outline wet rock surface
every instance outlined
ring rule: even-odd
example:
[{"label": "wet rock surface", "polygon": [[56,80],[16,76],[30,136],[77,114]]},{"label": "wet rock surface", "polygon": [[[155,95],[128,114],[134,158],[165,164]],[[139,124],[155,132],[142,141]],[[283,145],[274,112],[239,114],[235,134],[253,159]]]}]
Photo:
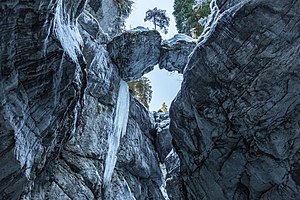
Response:
[{"label": "wet rock surface", "polygon": [[184,78],[181,90],[172,104],[170,111],[171,123],[170,128],[173,138],[173,144],[180,158],[180,169],[181,199],[262,199],[266,200],[289,199],[300,199],[299,178],[299,117],[300,100],[299,95],[300,81],[299,60],[300,36],[299,11],[300,3],[296,1],[240,1],[238,5],[230,1],[217,1],[217,5],[222,2],[222,9],[210,29],[197,45],[184,72]]}]

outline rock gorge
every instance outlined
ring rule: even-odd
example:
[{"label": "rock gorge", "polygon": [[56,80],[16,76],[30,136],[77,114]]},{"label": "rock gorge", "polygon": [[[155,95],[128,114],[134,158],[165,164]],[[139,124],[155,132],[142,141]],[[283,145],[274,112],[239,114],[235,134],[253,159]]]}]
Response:
[{"label": "rock gorge", "polygon": [[[1,43],[0,58],[0,199],[140,199],[210,199],[258,199],[265,200],[300,199],[299,112],[300,66],[300,2],[293,0],[280,1],[260,0],[245,1],[218,0],[211,2],[212,14],[202,37],[196,42],[180,34],[163,43],[158,32],[139,28],[125,32],[121,30],[122,24],[130,9],[130,1],[100,0],[41,0],[31,1],[5,0],[0,3],[0,38]],[[168,70],[181,72],[184,76],[182,87],[170,109],[170,122],[167,113],[157,113],[153,116],[144,106],[131,96],[125,82],[137,79],[157,65]]]}]

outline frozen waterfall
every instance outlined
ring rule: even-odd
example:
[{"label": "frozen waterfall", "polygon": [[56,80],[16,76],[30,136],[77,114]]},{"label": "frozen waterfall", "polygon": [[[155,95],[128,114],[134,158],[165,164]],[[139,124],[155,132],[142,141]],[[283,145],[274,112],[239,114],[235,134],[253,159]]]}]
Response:
[{"label": "frozen waterfall", "polygon": [[121,79],[120,84],[118,96],[116,109],[115,111],[114,126],[113,130],[108,136],[108,150],[105,163],[104,178],[104,184],[105,188],[109,186],[110,184],[117,159],[117,151],[120,143],[120,139],[126,132],[127,123],[128,119],[129,107],[129,92],[127,83]]},{"label": "frozen waterfall", "polygon": [[63,6],[63,2],[62,0],[58,0],[55,12],[54,21],[54,32],[61,44],[63,48],[63,49],[77,65],[79,65],[77,55],[82,55],[82,53],[80,47],[83,43],[83,41],[78,29],[77,20],[74,22],[72,22],[69,15],[66,11]]}]

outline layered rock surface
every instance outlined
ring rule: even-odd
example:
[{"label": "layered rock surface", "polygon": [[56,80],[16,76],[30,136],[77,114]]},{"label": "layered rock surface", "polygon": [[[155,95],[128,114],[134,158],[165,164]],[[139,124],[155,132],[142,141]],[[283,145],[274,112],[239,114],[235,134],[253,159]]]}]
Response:
[{"label": "layered rock surface", "polygon": [[[121,80],[118,68],[111,60],[104,44],[110,37],[109,27],[103,28],[96,16],[92,16],[88,11],[86,1],[70,1],[66,0],[48,1],[41,0],[33,2],[7,1],[1,2],[0,13],[0,38],[1,43],[0,56],[1,61],[0,74],[0,124],[1,128],[0,163],[0,199],[6,200],[23,199],[158,199],[164,199],[160,188],[163,182],[159,161],[154,145],[154,123],[150,114],[143,106],[131,97],[128,102],[119,92]],[[128,120],[126,132],[117,138],[117,160],[115,165],[108,165],[110,142],[109,137],[116,127],[123,126],[116,122],[117,104],[129,104],[128,115],[124,115]],[[113,172],[108,186],[103,184],[104,171],[111,167]]]},{"label": "layered rock surface", "polygon": [[[300,199],[299,114],[299,95],[300,3],[296,1],[264,1],[260,0],[246,1],[217,0],[212,3],[214,12],[204,34],[190,58],[186,57],[194,47],[186,40],[179,42],[184,51],[177,51],[177,40],[166,48],[164,42],[162,46],[158,32],[139,29],[122,34],[111,40],[119,32],[125,10],[120,10],[120,1],[65,0],[41,1],[1,1],[0,6],[0,139],[0,199],[185,199]],[[161,129],[156,130],[154,121],[144,106],[128,95],[128,91],[120,94],[124,89],[124,80],[137,79],[159,62],[163,69],[184,71],[184,81],[180,92],[171,107],[171,130],[173,141],[171,145],[167,119],[158,122]],[[120,112],[116,110],[121,103],[128,112],[121,113],[123,121],[118,118]],[[104,184],[104,174],[107,169],[113,171],[108,182]],[[165,163],[167,172],[165,181],[159,162]],[[116,154],[109,154],[112,144],[117,144]],[[118,135],[116,129],[125,127],[126,131]],[[169,197],[162,193],[165,182]],[[173,144],[177,153],[171,151]]]},{"label": "layered rock surface", "polygon": [[300,60],[300,28],[299,1],[269,1],[256,0],[252,1],[216,1],[215,14],[210,28],[198,43],[184,72],[184,78],[181,90],[172,104],[170,112],[171,120],[170,128],[173,138],[175,147],[181,161],[180,172],[181,198],[186,199],[205,199],[209,200],[222,199],[251,199],[272,200],[287,199],[294,200],[300,198],[299,166],[300,159],[299,154],[300,147],[299,116],[300,100],[299,96],[300,86]]},{"label": "layered rock surface", "polygon": [[155,139],[155,144],[161,164],[162,162],[163,164],[165,159],[172,149],[173,148],[172,143],[172,137],[170,133],[169,128],[170,120],[168,111],[166,112],[155,112],[154,114],[154,118],[155,120],[157,133]]}]

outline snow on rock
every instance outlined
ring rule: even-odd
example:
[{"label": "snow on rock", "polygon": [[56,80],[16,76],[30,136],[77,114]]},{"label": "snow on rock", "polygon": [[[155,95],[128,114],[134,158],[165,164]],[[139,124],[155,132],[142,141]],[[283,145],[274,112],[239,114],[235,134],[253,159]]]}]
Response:
[{"label": "snow on rock", "polygon": [[118,148],[120,144],[120,139],[126,132],[127,123],[128,119],[129,107],[129,92],[127,83],[121,79],[116,108],[114,122],[114,127],[113,132],[110,133],[108,137],[108,150],[105,163],[104,180],[103,178],[104,186],[108,187],[110,184],[117,159],[117,154]]},{"label": "snow on rock", "polygon": [[188,61],[188,58],[190,54],[194,48],[196,44],[196,40],[184,34],[176,34],[175,36],[170,39],[166,40],[165,39],[162,43],[161,58],[160,56],[159,68],[161,69],[165,69],[169,71],[178,71],[179,73],[183,73],[184,68]]},{"label": "snow on rock", "polygon": [[195,3],[193,7],[195,7],[202,8],[203,4],[207,3],[209,0],[195,0]]},{"label": "snow on rock", "polygon": [[172,149],[165,159],[165,163],[166,171],[167,173],[165,177],[166,187],[165,187],[167,191],[169,199],[172,200],[174,200],[181,199],[181,195],[180,193],[181,189],[180,170],[180,160],[178,154]]},{"label": "snow on rock", "polygon": [[138,26],[132,29],[128,30],[128,32],[140,32],[149,31],[149,28],[146,28],[142,26]]},{"label": "snow on rock", "polygon": [[195,40],[191,37],[187,35],[179,33],[180,34],[175,34],[172,38],[165,40],[163,40],[162,45],[165,45],[172,46],[176,44],[181,41],[182,42],[195,42]]},{"label": "snow on rock", "polygon": [[167,155],[168,155],[172,148],[172,137],[169,131],[169,126],[170,122],[169,113],[168,111],[164,112],[158,111],[160,112],[154,112],[153,115],[155,120],[157,133],[155,139],[155,143],[160,161],[162,163],[164,163],[164,161]]},{"label": "snow on rock", "polygon": [[155,144],[161,165],[160,166],[163,173],[163,183],[160,188],[166,200],[170,199],[171,200],[180,199],[180,183],[179,185],[180,179],[179,175],[180,167],[180,161],[178,156],[173,147],[172,142],[172,136],[169,129],[170,120],[168,111],[164,112],[159,111],[153,113],[154,118],[156,124],[157,134],[155,138]]},{"label": "snow on rock", "polygon": [[168,194],[166,190],[166,178],[167,172],[165,164],[160,164],[160,166],[163,176],[163,182],[160,188],[161,191],[163,195],[165,200],[170,200]]}]

